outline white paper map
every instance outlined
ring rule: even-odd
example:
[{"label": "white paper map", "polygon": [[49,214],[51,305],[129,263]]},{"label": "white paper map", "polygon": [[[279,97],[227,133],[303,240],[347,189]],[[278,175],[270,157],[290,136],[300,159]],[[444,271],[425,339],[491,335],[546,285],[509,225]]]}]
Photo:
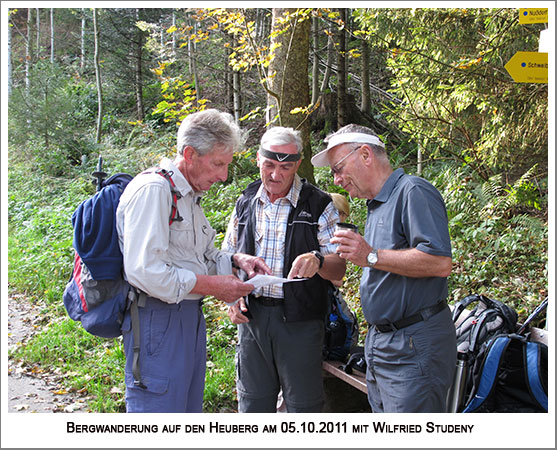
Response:
[{"label": "white paper map", "polygon": [[266,286],[276,284],[281,284],[285,283],[292,282],[307,280],[307,278],[298,278],[290,279],[267,275],[258,274],[252,278],[244,282],[255,285],[255,289]]}]

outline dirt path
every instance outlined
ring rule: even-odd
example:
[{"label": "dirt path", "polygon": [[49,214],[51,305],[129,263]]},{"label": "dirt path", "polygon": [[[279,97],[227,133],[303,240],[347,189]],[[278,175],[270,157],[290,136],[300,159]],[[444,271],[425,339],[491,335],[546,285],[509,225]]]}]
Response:
[{"label": "dirt path", "polygon": [[[24,413],[86,412],[86,402],[78,393],[68,393],[61,385],[60,381],[64,374],[44,371],[43,368],[26,365],[9,357],[8,362],[8,411]],[[16,294],[8,297],[8,338],[9,354],[12,349],[22,344],[34,334],[40,331],[41,318],[40,307],[30,301],[23,296]]]}]

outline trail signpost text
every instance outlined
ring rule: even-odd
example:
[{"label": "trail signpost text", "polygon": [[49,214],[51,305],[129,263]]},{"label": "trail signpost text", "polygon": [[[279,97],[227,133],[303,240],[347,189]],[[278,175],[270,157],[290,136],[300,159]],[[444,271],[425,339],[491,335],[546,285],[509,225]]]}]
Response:
[{"label": "trail signpost text", "polygon": [[548,53],[530,52],[523,52],[519,51],[511,58],[505,66],[505,68],[511,76],[515,82],[524,83],[548,83]]},{"label": "trail signpost text", "polygon": [[519,24],[545,23],[549,22],[548,21],[548,8],[519,8]]}]

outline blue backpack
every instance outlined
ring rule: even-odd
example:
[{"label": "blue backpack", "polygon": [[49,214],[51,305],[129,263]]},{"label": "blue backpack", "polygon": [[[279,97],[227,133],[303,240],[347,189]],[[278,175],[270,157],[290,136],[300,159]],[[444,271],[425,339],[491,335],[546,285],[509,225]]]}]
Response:
[{"label": "blue backpack", "polygon": [[355,314],[350,310],[339,289],[331,284],[329,284],[328,291],[328,308],[325,323],[325,336],[323,346],[323,359],[345,362],[353,349],[357,346],[358,340],[358,322]]},{"label": "blue backpack", "polygon": [[[116,212],[120,198],[124,190],[133,177],[129,174],[118,173],[103,181],[106,175],[102,170],[102,158],[99,158],[97,169],[92,175],[97,178],[97,192],[91,197],[82,202],[72,215],[72,225],[74,229],[73,244],[75,254],[73,271],[63,293],[64,305],[70,318],[81,323],[84,329],[94,335],[105,338],[113,338],[121,335],[121,326],[126,310],[130,308],[134,341],[134,357],[133,370],[135,380],[141,385],[138,362],[139,356],[139,315],[138,308],[144,305],[146,294],[131,286],[123,277],[123,256],[120,250],[116,222]],[[162,176],[168,181],[172,198],[172,208],[168,224],[182,220],[178,213],[177,201],[181,196],[177,190],[171,177],[172,173],[160,168],[156,168],[142,173],[154,172]]]},{"label": "blue backpack", "polygon": [[490,341],[485,351],[478,361],[479,369],[476,379],[475,386],[462,412],[466,413],[475,412],[508,412],[517,413],[548,412],[548,362],[547,345],[532,340],[527,328],[534,318],[547,307],[547,298],[539,307],[533,312],[520,329],[513,333],[498,335]]}]

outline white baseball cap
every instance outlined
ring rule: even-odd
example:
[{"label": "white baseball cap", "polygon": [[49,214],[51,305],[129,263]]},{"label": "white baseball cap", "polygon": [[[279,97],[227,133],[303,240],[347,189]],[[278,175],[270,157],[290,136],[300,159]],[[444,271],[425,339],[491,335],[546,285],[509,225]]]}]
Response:
[{"label": "white baseball cap", "polygon": [[341,144],[350,143],[366,143],[385,148],[385,144],[376,136],[370,134],[354,132],[355,133],[344,133],[333,135],[328,141],[326,149],[313,156],[311,159],[311,163],[316,167],[325,167],[330,165],[328,154],[329,150]]}]

